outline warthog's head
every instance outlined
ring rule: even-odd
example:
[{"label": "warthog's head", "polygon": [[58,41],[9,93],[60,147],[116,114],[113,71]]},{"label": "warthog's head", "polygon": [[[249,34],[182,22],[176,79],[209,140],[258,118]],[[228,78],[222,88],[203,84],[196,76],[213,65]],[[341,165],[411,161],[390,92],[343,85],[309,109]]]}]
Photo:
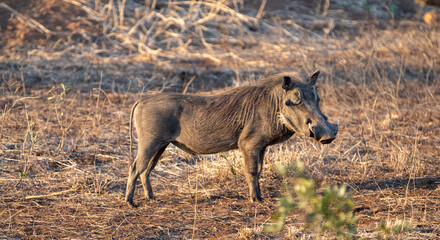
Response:
[{"label": "warthog's head", "polygon": [[295,132],[298,132],[313,138],[323,144],[329,144],[335,139],[338,131],[338,124],[333,124],[329,122],[327,117],[322,113],[319,107],[319,102],[320,100],[315,85],[320,71],[316,71],[303,83],[293,81],[290,76],[284,76],[282,87],[284,90],[281,98],[280,115],[280,120],[286,127]]}]

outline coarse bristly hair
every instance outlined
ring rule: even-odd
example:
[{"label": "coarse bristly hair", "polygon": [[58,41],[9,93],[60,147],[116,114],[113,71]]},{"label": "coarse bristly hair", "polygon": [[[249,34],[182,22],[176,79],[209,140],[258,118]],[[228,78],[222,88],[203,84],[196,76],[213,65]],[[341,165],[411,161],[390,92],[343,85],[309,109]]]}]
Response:
[{"label": "coarse bristly hair", "polygon": [[262,108],[266,109],[271,112],[271,120],[278,126],[283,125],[279,120],[279,113],[281,104],[282,94],[284,94],[284,89],[281,88],[284,76],[289,76],[295,84],[299,86],[304,84],[298,74],[293,72],[285,72],[266,78],[259,80],[257,83],[238,87],[228,90],[218,95],[213,96],[209,98],[207,107],[208,113],[206,117],[209,118],[217,119],[217,121],[210,121],[219,126],[226,124],[232,125],[237,128],[242,128],[246,122],[253,121],[256,116],[257,109]]}]

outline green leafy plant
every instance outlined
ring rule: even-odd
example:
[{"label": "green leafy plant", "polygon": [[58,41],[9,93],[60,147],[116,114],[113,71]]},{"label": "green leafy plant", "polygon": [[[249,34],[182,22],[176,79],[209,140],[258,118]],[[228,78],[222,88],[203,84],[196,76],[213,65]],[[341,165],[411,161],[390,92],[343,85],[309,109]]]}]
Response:
[{"label": "green leafy plant", "polygon": [[[230,163],[230,170],[233,175],[236,175],[237,171],[238,173],[238,168],[234,163]],[[221,154],[220,157],[223,158],[228,161],[228,158],[225,156],[227,155]]]},{"label": "green leafy plant", "polygon": [[[341,187],[333,186],[334,187],[326,186],[320,189],[316,189],[316,181],[306,178],[304,172],[304,165],[299,162],[290,168],[293,173],[293,177],[289,178],[288,183],[284,184],[285,193],[280,200],[278,206],[278,210],[273,217],[273,223],[266,226],[265,230],[269,232],[276,232],[281,230],[284,226],[286,218],[290,212],[296,209],[301,209],[307,213],[306,228],[316,229],[320,232],[331,231],[335,232],[337,237],[341,239],[351,239],[356,232],[356,226],[357,220],[353,214],[353,203],[351,195],[347,193],[345,184]],[[284,177],[290,170],[282,166],[277,166],[278,174]],[[297,199],[293,198],[296,194]]]},{"label": "green leafy plant", "polygon": [[48,100],[54,100],[52,99],[57,98],[61,101],[64,101],[64,96],[71,90],[70,88],[66,88],[64,84],[62,82],[61,85],[62,90],[59,94],[55,95],[53,95],[50,97],[48,97]]}]

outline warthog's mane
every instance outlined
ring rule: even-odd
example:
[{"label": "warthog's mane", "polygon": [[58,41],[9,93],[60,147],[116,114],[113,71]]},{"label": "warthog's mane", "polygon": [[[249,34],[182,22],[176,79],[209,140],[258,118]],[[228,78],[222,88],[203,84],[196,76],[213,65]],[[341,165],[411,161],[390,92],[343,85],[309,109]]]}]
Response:
[{"label": "warthog's mane", "polygon": [[228,124],[228,127],[242,128],[247,121],[256,121],[257,111],[266,111],[270,117],[268,124],[273,126],[274,123],[277,127],[285,127],[280,125],[279,114],[283,93],[282,84],[284,76],[290,76],[295,83],[295,84],[302,85],[301,79],[298,74],[290,72],[287,73],[282,73],[263,79],[257,81],[257,83],[238,87],[228,90],[220,94],[211,97],[207,107],[208,117],[216,121],[210,121],[216,125],[223,125]]}]

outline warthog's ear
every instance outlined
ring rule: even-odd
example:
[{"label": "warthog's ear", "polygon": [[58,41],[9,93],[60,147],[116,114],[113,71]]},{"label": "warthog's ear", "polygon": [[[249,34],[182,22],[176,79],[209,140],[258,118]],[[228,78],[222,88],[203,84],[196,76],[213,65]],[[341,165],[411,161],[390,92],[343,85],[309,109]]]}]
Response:
[{"label": "warthog's ear", "polygon": [[315,85],[317,81],[318,77],[320,73],[320,71],[318,70],[316,71],[312,74],[308,80],[308,83],[311,85]]},{"label": "warthog's ear", "polygon": [[291,85],[292,81],[290,77],[288,76],[284,76],[282,87],[285,91],[287,91],[291,89]]}]

